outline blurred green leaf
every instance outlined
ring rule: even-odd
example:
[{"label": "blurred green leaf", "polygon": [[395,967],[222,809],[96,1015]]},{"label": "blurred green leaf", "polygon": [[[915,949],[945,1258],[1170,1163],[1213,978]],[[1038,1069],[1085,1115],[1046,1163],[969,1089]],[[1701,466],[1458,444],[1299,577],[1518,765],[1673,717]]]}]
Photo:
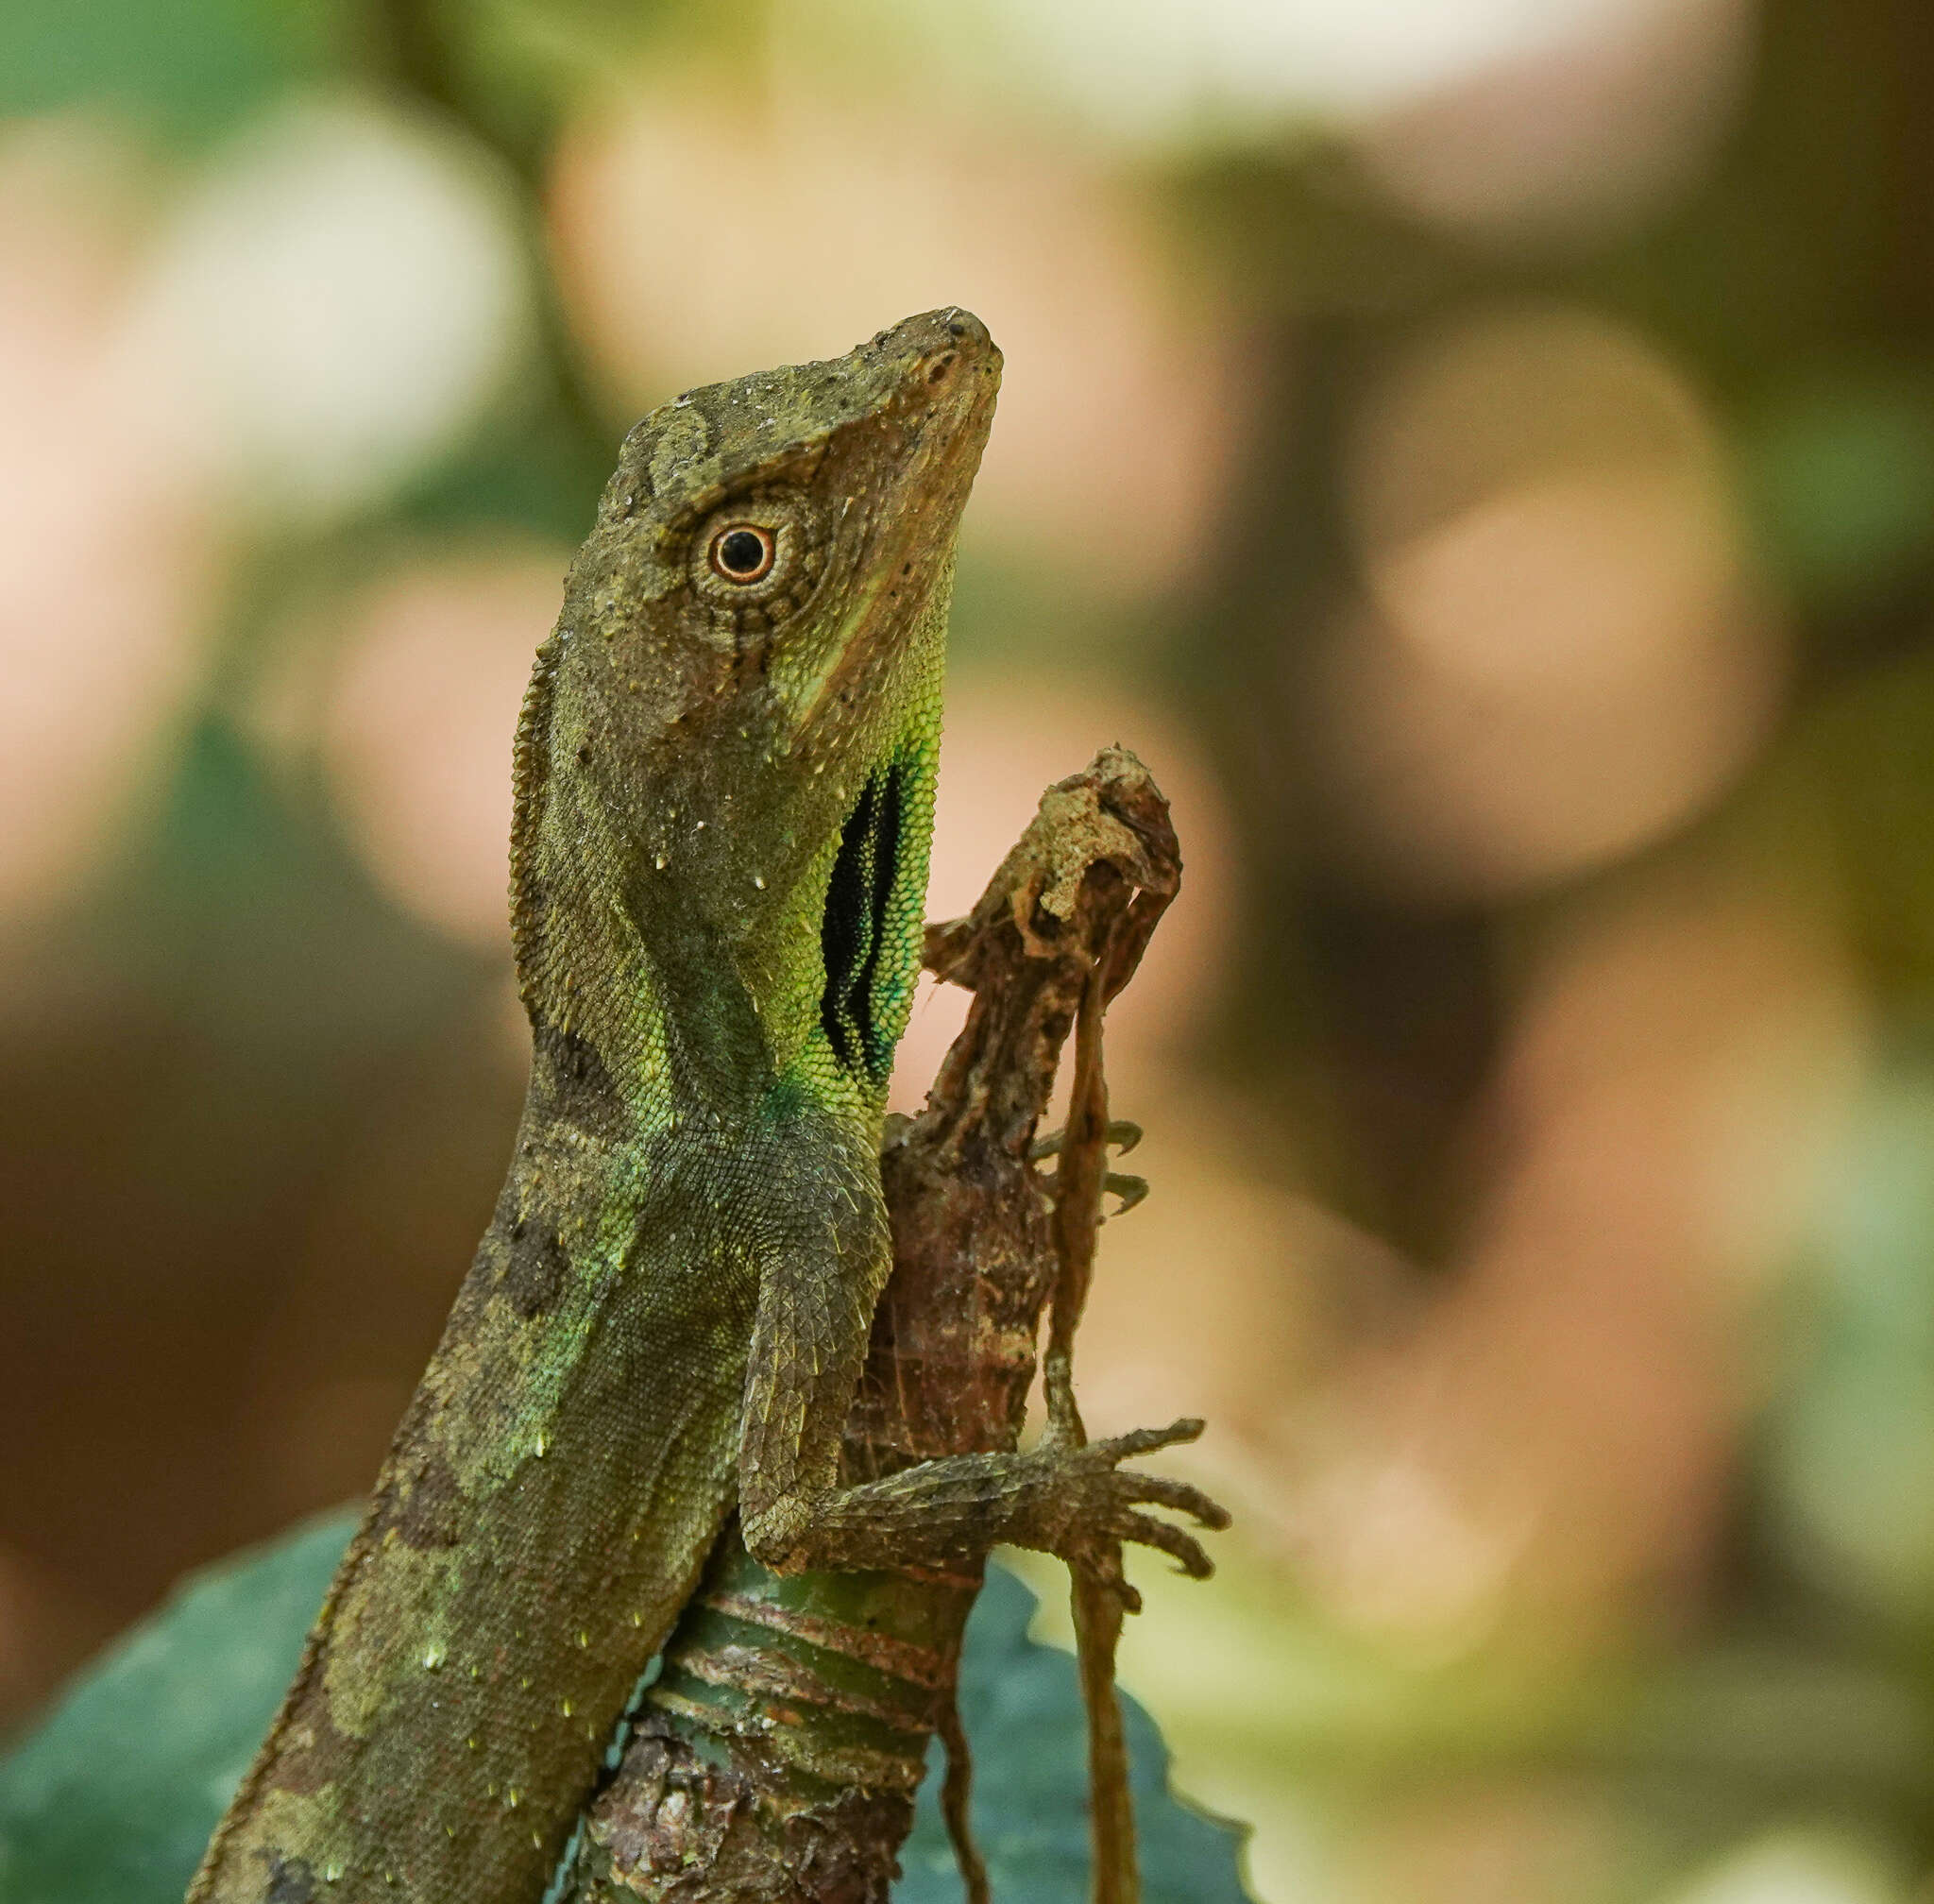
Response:
[{"label": "blurred green leaf", "polygon": [[8,0],[0,9],[0,116],[108,102],[191,146],[218,136],[283,87],[325,70],[342,8],[324,0]]},{"label": "blurred green leaf", "polygon": [[[39,1732],[0,1766],[0,1893],[12,1904],[177,1904],[222,1808],[242,1775],[294,1669],[306,1630],[354,1523],[338,1514],[191,1580],[157,1616],[135,1629],[78,1679]],[[970,1625],[962,1693],[963,1716],[976,1751],[976,1820],[996,1894],[1008,1904],[1082,1904],[1088,1894],[1083,1727],[1073,1659],[1026,1639],[1035,1598],[1020,1582],[994,1567]],[[1149,1904],[1241,1904],[1238,1828],[1190,1810],[1166,1790],[1167,1756],[1152,1720],[1129,1701],[1127,1713]],[[897,1896],[919,1904],[950,1904],[960,1893],[928,1777]]]},{"label": "blurred green leaf", "polygon": [[144,827],[92,905],[69,928],[77,954],[141,988],[221,1043],[253,1044],[283,1053],[318,1046],[336,1056],[383,1046],[470,1009],[474,984],[496,974],[482,959],[437,938],[384,901],[345,841],[318,786],[278,768],[219,712],[208,712],[184,732],[168,777],[144,804]]},{"label": "blurred green leaf", "polygon": [[1836,892],[1852,945],[1880,1003],[1910,1023],[1934,1020],[1934,656],[1920,651],[1865,672],[1811,708],[1767,775],[1766,837],[1793,867],[1818,856]]},{"label": "blurred green leaf", "polygon": [[1800,1380],[1778,1401],[1768,1448],[1773,1491],[1803,1538],[1790,1543],[1796,1559],[1831,1591],[1897,1621],[1925,1625],[1934,1586],[1934,1290],[1926,1270],[1934,1248],[1934,1182],[1926,1164],[1934,1150],[1934,1073],[1925,1056],[1897,1055],[1874,1082],[1849,1130],[1843,1165],[1822,1212],[1812,1283],[1811,1353]]},{"label": "blurred green leaf", "polygon": [[427,536],[458,535],[480,528],[512,529],[574,545],[587,533],[623,432],[615,423],[602,436],[594,436],[569,414],[559,392],[546,390],[518,418],[485,418],[465,452],[429,472],[399,499],[394,519]]},{"label": "blurred green leaf", "polygon": [[1767,560],[1807,604],[1830,610],[1858,606],[1892,591],[1934,563],[1934,392],[1920,373],[1881,371],[1808,382],[1788,391],[1747,445],[1748,478],[1759,513]]}]

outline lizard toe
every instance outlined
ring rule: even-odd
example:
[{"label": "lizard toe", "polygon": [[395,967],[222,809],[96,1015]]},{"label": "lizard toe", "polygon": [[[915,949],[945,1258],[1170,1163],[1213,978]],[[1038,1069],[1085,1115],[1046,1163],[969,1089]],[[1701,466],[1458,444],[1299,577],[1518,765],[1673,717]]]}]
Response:
[{"label": "lizard toe", "polygon": [[1183,1418],[1162,1429],[1145,1428],[1132,1431],[1092,1444],[1093,1452],[1105,1456],[1111,1465],[1125,1459],[1194,1441],[1203,1433],[1205,1422],[1197,1418]]},{"label": "lizard toe", "polygon": [[1204,1528],[1220,1531],[1232,1523],[1228,1510],[1194,1485],[1165,1476],[1139,1473],[1123,1477],[1127,1498],[1138,1504],[1162,1505],[1188,1515]]},{"label": "lizard toe", "polygon": [[1196,1579],[1210,1578],[1213,1572],[1213,1561],[1197,1540],[1184,1530],[1148,1515],[1129,1511],[1125,1517],[1122,1538],[1158,1549],[1176,1560],[1181,1572]]}]

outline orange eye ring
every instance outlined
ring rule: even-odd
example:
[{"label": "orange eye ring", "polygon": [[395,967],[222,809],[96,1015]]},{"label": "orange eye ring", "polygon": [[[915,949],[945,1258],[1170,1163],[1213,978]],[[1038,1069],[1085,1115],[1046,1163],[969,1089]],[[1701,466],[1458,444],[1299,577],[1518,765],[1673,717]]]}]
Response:
[{"label": "orange eye ring", "polygon": [[776,537],[771,529],[755,523],[745,522],[725,525],[713,536],[708,550],[708,560],[713,572],[723,580],[737,586],[748,586],[762,581],[771,571],[776,558]]}]

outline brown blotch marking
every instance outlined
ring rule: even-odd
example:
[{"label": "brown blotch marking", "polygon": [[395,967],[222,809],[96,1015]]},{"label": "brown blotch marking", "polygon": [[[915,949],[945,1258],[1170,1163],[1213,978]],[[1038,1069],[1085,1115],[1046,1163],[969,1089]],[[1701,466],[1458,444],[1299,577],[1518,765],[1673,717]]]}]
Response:
[{"label": "brown blotch marking", "polygon": [[272,1851],[261,1854],[268,1863],[268,1881],[263,1904],[313,1904],[315,1895],[315,1882],[312,1867],[306,1860],[300,1858],[285,1859]]},{"label": "brown blotch marking", "polygon": [[591,1136],[619,1139],[628,1134],[629,1123],[616,1080],[593,1043],[578,1033],[548,1022],[534,1026],[534,1080],[539,1076],[546,1081],[552,1110]]},{"label": "brown blotch marking", "polygon": [[554,1224],[535,1217],[518,1220],[511,1229],[509,1254],[500,1278],[500,1286],[517,1313],[528,1321],[542,1314],[554,1303],[565,1284],[570,1266]]},{"label": "brown blotch marking", "polygon": [[[276,1765],[274,1791],[311,1798],[336,1781],[353,1764],[360,1742],[336,1728],[325,1679],[323,1656],[314,1634],[278,1725],[288,1742]],[[288,1881],[314,1880],[306,1860],[284,1860],[294,1874]]]},{"label": "brown blotch marking", "polygon": [[391,1532],[404,1544],[417,1550],[450,1549],[459,1543],[462,1491],[454,1471],[441,1450],[433,1444],[426,1446],[408,1473],[399,1475],[383,1501],[380,1517],[372,1531],[376,1544]]}]

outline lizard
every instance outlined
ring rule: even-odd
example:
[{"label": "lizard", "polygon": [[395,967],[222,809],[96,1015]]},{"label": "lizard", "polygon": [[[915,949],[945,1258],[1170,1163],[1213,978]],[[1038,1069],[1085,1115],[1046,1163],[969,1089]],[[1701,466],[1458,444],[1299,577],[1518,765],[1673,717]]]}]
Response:
[{"label": "lizard", "polygon": [[980,321],[959,308],[910,317],[842,356],[688,391],[631,430],[535,662],[512,750],[511,935],[533,1047],[527,1096],[501,1195],[267,1737],[211,1841],[187,1904],[535,1903],[559,1860],[640,1673],[663,1641],[735,1509],[747,1549],[776,1570],[955,1564],[1006,1539],[1093,1565],[1123,1538],[1157,1546],[1196,1575],[1211,1565],[1192,1533],[1144,1510],[1155,1503],[1221,1526],[1223,1512],[1190,1486],[1119,1463],[1200,1432],[1196,1421],[1082,1447],[947,1458],[842,1489],[838,1450],[891,1254],[877,1161],[889,1072],[919,968],[956,534],[992,423],[1002,357]]}]

